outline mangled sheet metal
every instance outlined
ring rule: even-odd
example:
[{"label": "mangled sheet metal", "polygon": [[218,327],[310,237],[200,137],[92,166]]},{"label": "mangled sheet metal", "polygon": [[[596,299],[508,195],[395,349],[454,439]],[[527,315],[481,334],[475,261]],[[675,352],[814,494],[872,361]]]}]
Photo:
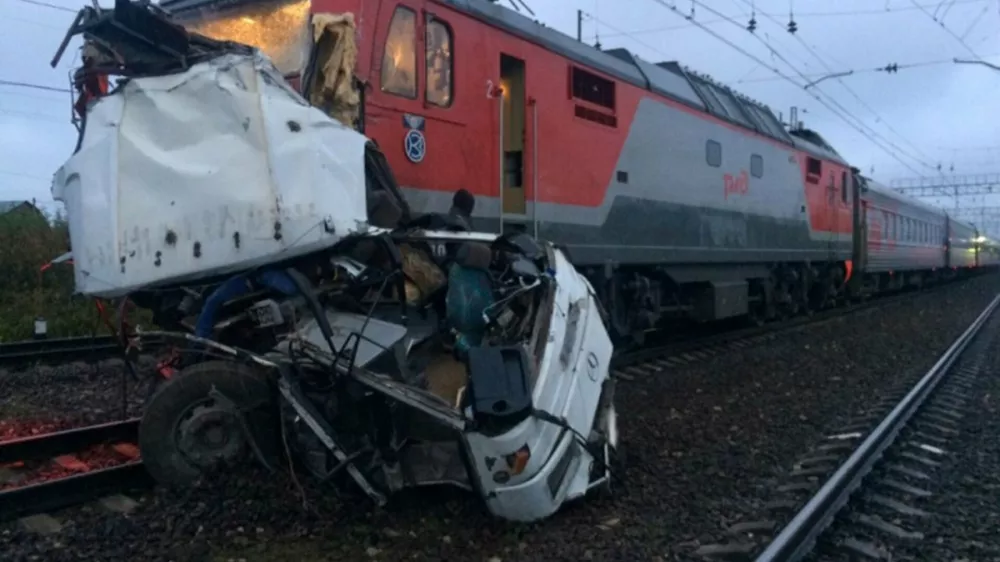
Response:
[{"label": "mangled sheet metal", "polygon": [[55,174],[52,195],[67,205],[78,292],[111,298],[141,287],[212,275],[314,251],[366,228],[364,161],[365,137],[310,106],[285,80],[265,56],[230,53],[198,64],[181,73],[135,78],[90,107],[80,150]]},{"label": "mangled sheet metal", "polygon": [[356,41],[356,29],[353,14],[323,14],[313,15],[313,39],[315,43],[311,83],[308,89],[310,102],[315,106],[321,108],[329,115],[347,126],[354,127],[360,114],[360,95],[354,81],[354,73],[358,52]]}]

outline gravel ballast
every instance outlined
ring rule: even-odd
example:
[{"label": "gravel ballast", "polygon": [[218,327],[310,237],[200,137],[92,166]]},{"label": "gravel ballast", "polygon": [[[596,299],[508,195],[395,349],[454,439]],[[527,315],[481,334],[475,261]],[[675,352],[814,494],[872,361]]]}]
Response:
[{"label": "gravel ballast", "polygon": [[461,492],[429,490],[402,495],[386,510],[375,510],[359,499],[345,503],[306,484],[307,510],[287,474],[268,475],[256,470],[231,476],[214,489],[182,492],[160,490],[147,494],[129,517],[94,507],[70,509],[54,515],[65,524],[61,533],[42,538],[13,523],[0,528],[0,548],[5,560],[300,560],[461,560],[498,562],[508,560],[683,560],[700,544],[716,542],[721,531],[757,508],[767,498],[768,486],[809,445],[895,382],[920,376],[968,325],[1000,289],[1000,276],[989,275],[950,285],[945,289],[777,335],[768,341],[665,372],[632,378],[619,384],[620,421],[627,451],[624,488],[614,498],[590,498],[534,525],[515,525],[493,520]]},{"label": "gravel ballast", "polygon": [[122,376],[126,377],[126,416],[140,416],[155,362],[151,358],[142,357],[137,370],[140,381],[135,381],[127,374],[122,360],[108,360],[95,363],[76,362],[57,366],[42,366],[8,371],[0,370],[0,441],[47,432],[118,420],[122,418]]},{"label": "gravel ballast", "polygon": [[986,368],[968,394],[972,397],[962,411],[964,415],[954,437],[942,446],[948,451],[940,467],[936,471],[937,477],[925,486],[933,493],[919,503],[921,509],[928,512],[929,516],[911,525],[925,536],[921,541],[895,541],[892,553],[901,559],[959,562],[1000,561],[1000,434],[1000,349],[995,342],[1000,341],[995,335]]}]

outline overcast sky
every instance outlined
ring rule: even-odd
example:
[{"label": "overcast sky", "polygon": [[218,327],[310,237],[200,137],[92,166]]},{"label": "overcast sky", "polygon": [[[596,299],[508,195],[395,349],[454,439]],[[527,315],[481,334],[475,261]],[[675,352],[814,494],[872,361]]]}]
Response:
[{"label": "overcast sky", "polygon": [[[584,10],[583,41],[593,44],[598,37],[603,48],[626,47],[648,61],[674,60],[708,74],[788,116],[788,107],[797,106],[806,125],[819,131],[851,163],[882,181],[925,175],[938,177],[937,166],[946,174],[1000,173],[1000,72],[984,66],[949,62],[955,57],[1000,63],[1000,0],[916,0],[864,0],[526,0],[541,22],[575,36],[577,9]],[[71,124],[69,95],[35,88],[0,84],[0,199],[32,199],[50,202],[49,177],[72,152],[77,134]],[[48,64],[82,0],[32,0],[0,0],[0,81],[22,82],[54,88],[67,88],[70,69],[78,60],[75,47],[55,70]],[[854,70],[853,75],[826,79],[807,93],[800,85],[828,74]],[[745,30],[753,6],[758,27],[754,36]],[[897,74],[872,71],[892,62],[901,66]],[[711,35],[715,33],[761,61],[755,61]],[[794,36],[786,32],[791,7],[798,30]],[[981,198],[964,203],[1000,204]],[[795,82],[776,77],[775,68]]]}]

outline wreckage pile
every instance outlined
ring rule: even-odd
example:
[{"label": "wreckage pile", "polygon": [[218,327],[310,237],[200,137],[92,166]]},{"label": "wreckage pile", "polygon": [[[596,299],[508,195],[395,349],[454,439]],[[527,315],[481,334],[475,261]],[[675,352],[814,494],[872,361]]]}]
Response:
[{"label": "wreckage pile", "polygon": [[[829,428],[842,427],[845,417],[867,406],[858,396],[874,396],[922,374],[995,295],[996,275],[958,282],[947,290],[865,313],[861,323],[856,316],[809,327],[763,345],[738,350],[652,376],[623,381],[617,390],[628,453],[622,491],[607,499],[589,500],[531,526],[501,523],[462,495],[435,488],[398,496],[383,509],[372,509],[350,495],[340,498],[303,479],[299,489],[287,472],[272,475],[253,467],[215,482],[212,489],[192,491],[159,490],[144,500],[128,518],[96,508],[70,510],[56,516],[68,523],[61,534],[42,539],[13,524],[0,530],[0,547],[10,561],[45,560],[260,560],[460,560],[464,561],[691,560],[700,543],[717,542],[725,528],[770,500],[771,483]],[[844,360],[844,349],[856,350],[849,361]]]},{"label": "wreckage pile", "polygon": [[[139,443],[145,466],[156,479],[169,486],[190,486],[223,467],[254,458],[272,474],[296,469],[323,483],[346,485],[381,506],[403,489],[446,483],[477,493],[496,517],[531,521],[552,515],[565,502],[610,485],[618,433],[609,369],[612,347],[592,288],[557,248],[526,236],[470,233],[444,215],[412,216],[380,152],[364,135],[326,114],[289,85],[265,54],[245,46],[191,34],[148,5],[119,0],[111,10],[83,8],[70,34],[82,34],[96,52],[86,71],[125,77],[111,92],[98,92],[87,108],[78,150],[56,174],[52,194],[67,205],[78,291],[98,297],[125,297],[152,312],[161,331],[128,333],[133,350],[145,349],[152,338],[174,342],[174,374],[160,382],[143,415]],[[310,67],[332,75],[330,67],[316,62]]]}]

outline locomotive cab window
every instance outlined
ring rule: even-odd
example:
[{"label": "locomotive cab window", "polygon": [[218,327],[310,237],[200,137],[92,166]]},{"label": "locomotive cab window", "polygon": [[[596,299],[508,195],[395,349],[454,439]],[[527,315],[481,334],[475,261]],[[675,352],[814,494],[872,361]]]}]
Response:
[{"label": "locomotive cab window", "polygon": [[381,90],[388,93],[412,99],[417,98],[416,17],[416,13],[409,8],[397,7],[393,15],[384,47],[381,72]]},{"label": "locomotive cab window", "polygon": [[822,173],[822,165],[820,160],[812,157],[807,157],[807,182],[815,184],[819,184]]},{"label": "locomotive cab window", "polygon": [[442,21],[432,18],[426,25],[426,89],[425,96],[428,103],[441,107],[448,107],[452,104],[453,90],[453,50],[451,29]]},{"label": "locomotive cab window", "polygon": [[722,162],[722,149],[721,144],[716,141],[708,140],[706,144],[706,160],[709,166],[716,167],[720,167]]},{"label": "locomotive cab window", "polygon": [[752,154],[750,161],[750,170],[752,176],[758,178],[762,178],[763,174],[763,160],[760,155]]},{"label": "locomotive cab window", "polygon": [[842,172],[841,181],[841,199],[843,203],[847,203],[849,199],[849,190],[848,175],[846,172]]}]

